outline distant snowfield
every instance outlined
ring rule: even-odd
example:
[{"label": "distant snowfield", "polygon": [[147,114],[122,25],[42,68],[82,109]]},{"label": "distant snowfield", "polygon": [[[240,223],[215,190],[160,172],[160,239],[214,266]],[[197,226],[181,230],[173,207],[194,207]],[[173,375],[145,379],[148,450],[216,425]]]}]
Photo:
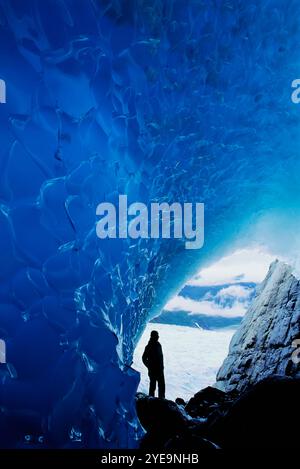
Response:
[{"label": "distant snowfield", "polygon": [[166,398],[174,400],[178,397],[188,399],[201,389],[207,386],[215,383],[216,376],[217,372],[227,355],[230,341],[235,331],[234,329],[227,329],[210,331],[206,330],[182,326],[161,324],[151,324],[149,323],[135,350],[133,368],[137,370],[141,373],[141,379],[139,391],[148,393],[148,379],[147,370],[142,361],[142,355],[149,338],[151,330],[157,330],[159,333],[164,355],[166,387]]}]

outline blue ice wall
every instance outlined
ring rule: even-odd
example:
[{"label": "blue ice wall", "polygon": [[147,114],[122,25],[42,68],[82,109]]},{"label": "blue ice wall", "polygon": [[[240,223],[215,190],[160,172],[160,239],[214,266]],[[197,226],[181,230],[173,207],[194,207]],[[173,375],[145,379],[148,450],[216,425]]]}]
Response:
[{"label": "blue ice wall", "polygon": [[[294,220],[299,220],[299,134],[300,109],[290,101],[291,81],[299,76],[300,6],[298,1],[222,1],[124,0],[0,0],[0,76],[7,84],[7,103],[0,105],[0,332],[7,345],[7,365],[0,365],[0,447],[134,447],[141,433],[134,410],[134,396],[140,376],[130,367],[134,345],[146,322],[194,270],[234,242],[264,215],[284,213]],[[119,193],[128,194],[129,201],[205,202],[205,247],[198,251],[185,251],[183,242],[167,240],[99,240],[95,233],[96,207],[102,200],[116,202]]]}]

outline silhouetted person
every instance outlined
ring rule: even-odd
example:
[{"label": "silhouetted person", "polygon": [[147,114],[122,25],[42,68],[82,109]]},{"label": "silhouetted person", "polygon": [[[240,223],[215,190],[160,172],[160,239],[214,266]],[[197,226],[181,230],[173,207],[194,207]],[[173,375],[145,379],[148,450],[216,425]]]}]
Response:
[{"label": "silhouetted person", "polygon": [[164,371],[163,354],[161,345],[158,340],[159,339],[159,335],[157,331],[152,331],[149,342],[145,348],[142,358],[143,362],[148,369],[148,373],[150,381],[149,391],[149,395],[154,397],[156,387],[156,383],[158,383],[158,398],[165,398],[165,386]]}]

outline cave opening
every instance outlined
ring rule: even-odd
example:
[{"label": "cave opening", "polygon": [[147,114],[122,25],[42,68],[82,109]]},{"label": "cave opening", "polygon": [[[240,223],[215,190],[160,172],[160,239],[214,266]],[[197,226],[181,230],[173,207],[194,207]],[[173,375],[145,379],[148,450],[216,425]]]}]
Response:
[{"label": "cave opening", "polygon": [[149,340],[151,331],[156,330],[159,334],[164,356],[164,371],[166,383],[166,398],[174,401],[178,398],[188,401],[192,396],[205,387],[215,385],[218,372],[228,353],[231,340],[257,293],[259,285],[265,277],[271,264],[276,257],[261,247],[252,247],[236,250],[202,269],[186,283],[176,295],[168,301],[160,313],[147,324],[134,352],[133,368],[140,372],[141,378],[138,391],[148,395],[149,384],[148,371],[142,361],[143,352]]}]

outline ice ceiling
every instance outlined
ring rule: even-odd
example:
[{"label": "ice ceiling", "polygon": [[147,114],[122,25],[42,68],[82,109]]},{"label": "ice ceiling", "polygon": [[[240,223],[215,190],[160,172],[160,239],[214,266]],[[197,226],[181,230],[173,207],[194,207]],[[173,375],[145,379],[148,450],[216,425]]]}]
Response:
[{"label": "ice ceiling", "polygon": [[[0,335],[7,343],[7,365],[0,365],[0,447],[134,447],[140,434],[134,407],[134,396],[140,375],[130,368],[134,346],[147,321],[202,263],[207,263],[246,233],[261,219],[269,221],[260,232],[261,242],[272,243],[279,232],[291,250],[295,241],[299,217],[299,135],[300,108],[291,102],[291,82],[300,75],[300,5],[298,1],[262,1],[85,0],[0,0],[0,78],[6,81],[7,103],[0,105],[0,258]],[[95,233],[96,207],[102,201],[116,202],[119,194],[127,194],[129,201],[205,202],[205,247],[198,251],[185,251],[183,242],[167,240],[99,240]]]}]

